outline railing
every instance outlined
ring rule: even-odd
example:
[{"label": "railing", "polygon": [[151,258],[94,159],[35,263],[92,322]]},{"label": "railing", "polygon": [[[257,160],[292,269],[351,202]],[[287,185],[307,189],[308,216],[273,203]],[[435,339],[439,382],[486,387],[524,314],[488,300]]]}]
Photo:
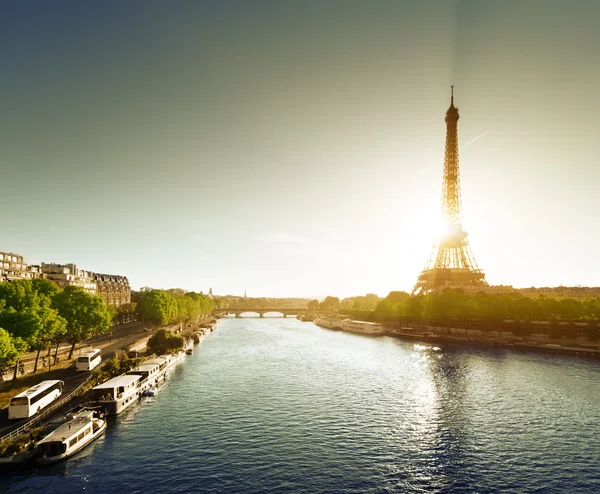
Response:
[{"label": "railing", "polygon": [[90,374],[81,384],[70,393],[57,402],[51,405],[31,420],[13,431],[1,437],[0,438],[0,443],[15,438],[30,429],[43,419],[67,403],[94,377],[94,374]]}]

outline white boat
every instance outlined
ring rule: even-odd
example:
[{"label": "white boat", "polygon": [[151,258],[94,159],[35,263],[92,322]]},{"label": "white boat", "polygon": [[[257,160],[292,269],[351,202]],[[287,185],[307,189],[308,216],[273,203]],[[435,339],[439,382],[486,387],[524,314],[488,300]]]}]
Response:
[{"label": "white boat", "polygon": [[107,415],[117,415],[130,406],[141,397],[148,388],[152,386],[156,387],[159,382],[166,379],[166,372],[185,357],[185,352],[181,349],[178,353],[163,355],[146,360],[136,367],[126,373],[109,380],[97,386],[92,389],[92,402],[102,407],[103,412]]},{"label": "white boat", "polygon": [[167,367],[166,359],[157,358],[145,361],[139,365],[127,372],[127,375],[141,375],[140,386],[142,392],[151,386],[155,386],[160,380],[164,380]]},{"label": "white boat", "polygon": [[342,324],[343,320],[339,318],[331,317],[323,317],[321,318],[317,318],[314,320],[314,324],[321,327],[328,329],[342,329]]},{"label": "white boat", "polygon": [[345,331],[353,332],[357,333],[373,335],[380,335],[385,333],[385,331],[382,324],[380,323],[361,321],[350,320],[346,320],[342,322],[341,329]]},{"label": "white boat", "polygon": [[98,405],[106,415],[117,415],[137,401],[143,391],[142,386],[142,376],[138,374],[131,375],[123,374],[107,381],[97,386],[92,389],[92,401]]},{"label": "white boat", "polygon": [[106,421],[98,409],[84,409],[72,416],[65,423],[61,425],[38,443],[39,455],[34,462],[40,465],[51,464],[69,458],[89,444],[106,431]]}]

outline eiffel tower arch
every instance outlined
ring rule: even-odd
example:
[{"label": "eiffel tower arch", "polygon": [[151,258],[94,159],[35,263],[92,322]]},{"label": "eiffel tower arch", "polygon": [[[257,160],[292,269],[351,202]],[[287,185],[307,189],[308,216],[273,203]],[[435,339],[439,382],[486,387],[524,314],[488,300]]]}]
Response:
[{"label": "eiffel tower arch", "polygon": [[417,282],[412,290],[412,294],[421,294],[450,287],[455,288],[472,288],[488,286],[484,273],[478,267],[467,239],[467,235],[462,226],[462,207],[460,186],[457,125],[459,117],[459,110],[454,106],[453,91],[452,85],[451,96],[451,103],[446,113],[445,119],[446,125],[446,135],[442,197],[442,216],[445,226],[445,232],[437,241],[425,267],[418,277]]}]

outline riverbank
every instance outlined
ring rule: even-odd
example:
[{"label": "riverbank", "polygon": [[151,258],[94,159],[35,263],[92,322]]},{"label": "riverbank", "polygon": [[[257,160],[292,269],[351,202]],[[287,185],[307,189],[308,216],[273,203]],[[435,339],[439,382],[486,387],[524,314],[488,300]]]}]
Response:
[{"label": "riverbank", "polygon": [[497,338],[489,338],[461,336],[439,333],[392,330],[388,329],[388,335],[402,339],[416,340],[431,343],[438,346],[446,343],[470,347],[487,348],[501,348],[511,350],[531,351],[543,353],[564,355],[581,356],[600,360],[600,348],[586,348],[578,346],[567,346],[557,343],[538,343],[534,341],[507,341]]},{"label": "riverbank", "polygon": [[[20,428],[31,421],[33,417],[29,420],[9,421],[6,407],[13,396],[44,380],[57,379],[64,381],[63,396],[67,396],[80,386],[90,373],[76,372],[73,363],[81,353],[91,348],[101,349],[103,353],[103,360],[111,358],[118,352],[128,352],[132,350],[139,352],[145,351],[147,342],[154,332],[145,327],[142,323],[130,323],[117,328],[110,333],[93,338],[80,347],[73,353],[73,357],[70,361],[66,361],[66,357],[59,362],[59,366],[54,366],[50,369],[42,367],[35,373],[30,373],[13,381],[12,379],[0,384],[0,436],[5,436]],[[175,325],[169,329],[180,331],[191,336],[203,328],[209,327],[211,331],[215,328],[216,321],[212,318],[207,317],[184,328],[179,325]],[[34,425],[40,426],[53,420],[63,412],[64,406],[49,413],[45,413],[43,419]],[[31,359],[35,357],[35,353],[31,353],[24,356],[33,369]],[[70,407],[74,404],[69,402],[65,406]]]}]

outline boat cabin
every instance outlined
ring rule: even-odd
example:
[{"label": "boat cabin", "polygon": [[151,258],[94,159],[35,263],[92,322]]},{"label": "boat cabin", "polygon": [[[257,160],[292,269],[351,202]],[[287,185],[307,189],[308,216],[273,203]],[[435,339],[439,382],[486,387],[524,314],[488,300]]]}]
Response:
[{"label": "boat cabin", "polygon": [[93,418],[97,412],[90,410],[81,413],[75,418],[60,426],[38,443],[41,453],[49,457],[62,455],[78,447],[80,443],[89,441],[90,437],[93,433],[94,423]]},{"label": "boat cabin", "polygon": [[138,374],[136,375],[121,375],[107,381],[97,386],[92,389],[92,399],[96,401],[114,401],[133,393],[140,387],[142,376]]},{"label": "boat cabin", "polygon": [[151,382],[157,378],[160,375],[161,371],[160,365],[157,363],[145,362],[131,370],[127,372],[127,375],[138,375],[142,376],[142,381],[146,381]]}]

